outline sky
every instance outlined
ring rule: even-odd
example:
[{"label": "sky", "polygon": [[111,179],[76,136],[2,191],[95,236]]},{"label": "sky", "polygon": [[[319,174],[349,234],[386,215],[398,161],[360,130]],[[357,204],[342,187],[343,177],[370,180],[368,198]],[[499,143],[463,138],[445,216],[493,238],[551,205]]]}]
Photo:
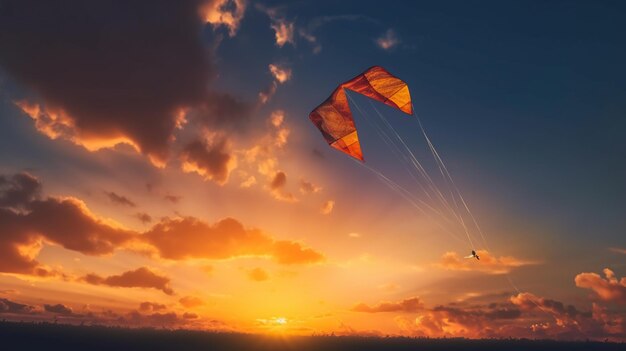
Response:
[{"label": "sky", "polygon": [[[617,1],[447,1],[431,2],[327,1],[271,2],[236,0],[46,2],[0,0],[0,319],[200,329],[280,334],[391,335],[625,340],[626,326],[626,171],[625,160],[626,62],[624,4]],[[366,166],[329,147],[307,116],[341,84],[377,64],[408,84],[416,115],[408,116],[353,92],[349,94]],[[445,212],[442,204],[427,198],[375,125],[387,120],[446,195],[455,189],[441,177],[418,124],[418,117],[481,229],[470,223],[469,212],[462,212],[470,232],[466,234],[451,213],[437,217],[422,211],[369,170],[377,170],[435,210]],[[481,260],[463,258],[474,248]],[[457,223],[444,231],[441,220]]]}]

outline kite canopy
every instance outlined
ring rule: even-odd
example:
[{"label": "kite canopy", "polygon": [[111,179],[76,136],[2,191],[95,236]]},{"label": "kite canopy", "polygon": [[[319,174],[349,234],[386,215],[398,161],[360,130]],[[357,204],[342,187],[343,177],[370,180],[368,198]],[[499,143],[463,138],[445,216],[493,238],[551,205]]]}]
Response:
[{"label": "kite canopy", "polygon": [[345,89],[353,91],[400,110],[407,114],[412,115],[412,105],[409,90],[406,83],[379,66],[373,66],[352,79],[339,85],[327,99],[310,113],[309,118],[321,132],[330,146],[347,154],[363,162],[363,157],[357,132],[349,105]]}]

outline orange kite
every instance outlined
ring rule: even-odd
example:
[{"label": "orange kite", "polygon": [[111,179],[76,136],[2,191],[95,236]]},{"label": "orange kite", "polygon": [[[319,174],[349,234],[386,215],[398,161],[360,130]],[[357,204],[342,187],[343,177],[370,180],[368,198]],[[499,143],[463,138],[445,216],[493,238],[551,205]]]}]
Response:
[{"label": "orange kite", "polygon": [[412,115],[413,111],[409,90],[406,83],[379,66],[373,66],[352,79],[339,85],[333,92],[330,97],[312,111],[309,116],[310,120],[316,125],[330,146],[347,154],[359,160],[364,161],[353,117],[349,106],[345,88],[356,92]]}]

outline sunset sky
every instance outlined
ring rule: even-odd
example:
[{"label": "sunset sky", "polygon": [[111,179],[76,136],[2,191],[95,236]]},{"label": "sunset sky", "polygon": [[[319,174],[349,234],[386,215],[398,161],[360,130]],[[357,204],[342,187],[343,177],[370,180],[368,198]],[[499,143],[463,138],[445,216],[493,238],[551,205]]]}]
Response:
[{"label": "sunset sky", "polygon": [[[435,2],[369,1],[305,1],[284,3],[246,0],[130,1],[46,1],[0,0],[0,319],[221,330],[259,333],[495,337],[626,340],[626,87],[625,4],[618,1],[441,1]],[[469,246],[459,231],[449,234],[361,164],[329,147],[308,116],[339,84],[378,64],[408,84],[415,110],[486,236]],[[412,192],[416,186],[406,168],[367,120],[381,112],[434,175],[438,174],[416,119],[355,94],[354,115],[367,164]],[[473,248],[480,253],[481,261],[464,259]]]}]

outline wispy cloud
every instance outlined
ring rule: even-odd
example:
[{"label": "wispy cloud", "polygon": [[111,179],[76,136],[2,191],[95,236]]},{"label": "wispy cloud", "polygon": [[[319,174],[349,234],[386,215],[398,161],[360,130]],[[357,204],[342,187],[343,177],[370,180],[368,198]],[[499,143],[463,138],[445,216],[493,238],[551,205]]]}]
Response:
[{"label": "wispy cloud", "polygon": [[478,250],[477,253],[480,257],[480,261],[476,261],[475,259],[465,259],[455,252],[447,252],[443,254],[440,260],[436,265],[441,268],[454,271],[476,271],[491,274],[504,274],[509,272],[514,268],[528,265],[537,264],[540,262],[527,261],[521,260],[511,256],[503,256],[497,257],[492,255],[485,250]]},{"label": "wispy cloud", "polygon": [[375,41],[378,46],[379,47],[384,50],[390,50],[396,47],[400,42],[400,40],[394,30],[390,28],[381,36],[376,39]]}]

